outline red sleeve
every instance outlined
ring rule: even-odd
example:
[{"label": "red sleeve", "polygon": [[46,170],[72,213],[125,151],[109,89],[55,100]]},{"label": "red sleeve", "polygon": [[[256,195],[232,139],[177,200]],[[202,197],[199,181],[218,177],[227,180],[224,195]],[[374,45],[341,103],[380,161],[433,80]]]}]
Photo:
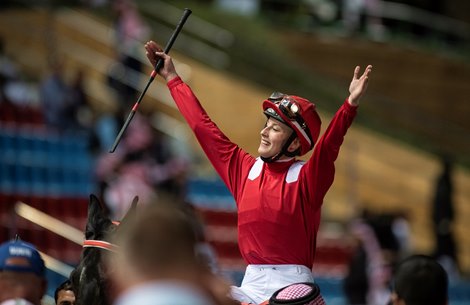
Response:
[{"label": "red sleeve", "polygon": [[335,169],[334,163],[338,156],[340,147],[343,142],[345,134],[355,118],[358,106],[353,106],[346,100],[334,116],[325,132],[319,140],[314,148],[314,152],[303,168],[303,190],[309,200],[307,201],[312,203],[314,208],[317,209],[322,205],[324,197],[334,181]]},{"label": "red sleeve", "polygon": [[209,117],[188,85],[183,82],[178,76],[168,82],[167,85],[176,104],[179,110],[193,131],[201,147],[217,172],[225,183],[236,199],[239,188],[246,180],[249,170],[255,159],[229,140],[217,126]]}]

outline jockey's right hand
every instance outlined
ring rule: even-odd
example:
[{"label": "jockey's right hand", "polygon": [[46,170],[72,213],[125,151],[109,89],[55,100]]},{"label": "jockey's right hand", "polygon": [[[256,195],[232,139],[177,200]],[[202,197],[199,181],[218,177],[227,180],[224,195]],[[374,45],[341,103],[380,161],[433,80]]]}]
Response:
[{"label": "jockey's right hand", "polygon": [[160,58],[164,60],[162,67],[156,72],[164,79],[168,82],[170,80],[178,76],[172,60],[170,56],[164,53],[162,48],[158,44],[153,41],[149,41],[145,44],[146,54],[149,61],[154,68]]}]

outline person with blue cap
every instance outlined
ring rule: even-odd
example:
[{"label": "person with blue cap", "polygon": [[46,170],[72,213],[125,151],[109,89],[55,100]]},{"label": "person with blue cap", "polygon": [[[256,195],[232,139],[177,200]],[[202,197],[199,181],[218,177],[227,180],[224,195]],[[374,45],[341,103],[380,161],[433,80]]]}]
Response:
[{"label": "person with blue cap", "polygon": [[41,301],[47,289],[47,281],[45,277],[45,265],[41,256],[36,247],[29,243],[17,239],[0,244],[0,305],[41,305]]}]

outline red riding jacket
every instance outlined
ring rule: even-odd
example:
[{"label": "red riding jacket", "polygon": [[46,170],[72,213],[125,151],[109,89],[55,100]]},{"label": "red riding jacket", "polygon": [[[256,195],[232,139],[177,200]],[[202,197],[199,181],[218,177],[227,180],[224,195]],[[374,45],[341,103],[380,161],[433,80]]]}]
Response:
[{"label": "red riding jacket", "polygon": [[251,156],[229,140],[209,117],[192,91],[178,76],[167,83],[171,94],[182,114],[195,134],[206,155],[234,197],[238,208],[238,238],[240,251],[247,264],[298,264],[312,268],[315,254],[316,237],[320,222],[320,210],[325,194],[332,184],[335,171],[334,164],[344,137],[356,114],[357,107],[352,106],[346,101],[337,112],[323,135],[316,144],[314,151],[307,162],[292,159],[284,162],[264,163],[261,159]]}]

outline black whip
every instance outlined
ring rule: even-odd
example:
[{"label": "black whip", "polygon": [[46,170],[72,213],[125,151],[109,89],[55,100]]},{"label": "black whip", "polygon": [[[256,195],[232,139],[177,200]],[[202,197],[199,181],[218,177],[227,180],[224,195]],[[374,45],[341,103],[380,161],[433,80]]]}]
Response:
[{"label": "black whip", "polygon": [[[138,99],[132,108],[126,120],[118,134],[113,145],[109,151],[110,153],[114,152],[122,137],[129,124],[134,116],[140,103],[148,88],[155,78],[159,69],[161,68],[164,62],[162,58],[159,58],[155,66],[145,87],[141,93]],[[167,44],[164,49],[164,53],[168,54],[171,48],[183,26],[189,16],[193,12],[189,9],[185,8],[182,16]]]}]

